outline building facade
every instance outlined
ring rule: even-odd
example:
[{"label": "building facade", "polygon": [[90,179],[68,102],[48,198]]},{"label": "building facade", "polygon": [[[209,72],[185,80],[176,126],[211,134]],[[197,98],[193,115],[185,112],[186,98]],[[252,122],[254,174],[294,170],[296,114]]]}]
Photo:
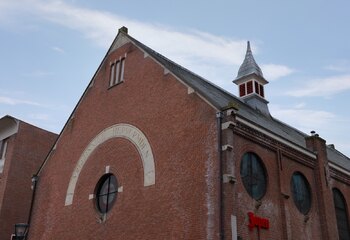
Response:
[{"label": "building facade", "polygon": [[43,130],[24,122],[10,116],[6,116],[0,119],[0,227],[0,239],[10,239],[11,234],[14,233],[14,225],[17,223],[28,222],[30,211],[32,195],[33,195],[31,187],[32,185],[31,179],[45,158],[54,142],[57,136],[56,134]]},{"label": "building facade", "polygon": [[28,240],[59,239],[277,239],[349,239],[350,177],[350,159],[342,154],[315,133],[306,134],[273,118],[269,112],[264,90],[267,83],[248,45],[246,56],[234,82],[238,85],[239,97],[225,91],[161,55],[130,36],[124,26],[118,34],[74,110],[44,163],[37,172],[38,177]]}]

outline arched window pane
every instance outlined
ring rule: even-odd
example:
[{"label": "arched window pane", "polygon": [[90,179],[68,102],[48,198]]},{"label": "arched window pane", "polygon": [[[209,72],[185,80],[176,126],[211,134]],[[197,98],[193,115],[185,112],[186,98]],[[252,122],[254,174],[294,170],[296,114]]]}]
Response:
[{"label": "arched window pane", "polygon": [[342,194],[339,190],[334,188],[333,191],[333,197],[337,222],[338,233],[339,237],[340,240],[349,240],[350,238],[350,231],[348,217],[347,209],[345,200]]},{"label": "arched window pane", "polygon": [[301,173],[297,172],[293,174],[291,181],[291,186],[294,203],[300,212],[306,215],[309,211],[311,207],[311,195],[310,188],[308,182],[304,176]]},{"label": "arched window pane", "polygon": [[266,180],[267,182],[265,169],[261,160],[256,154],[249,152],[244,154],[242,159],[241,164],[240,172],[244,187],[246,189],[250,196],[257,200],[261,199],[265,194],[266,192]]},{"label": "arched window pane", "polygon": [[115,77],[115,64],[112,64],[110,70],[110,86],[114,85]]}]

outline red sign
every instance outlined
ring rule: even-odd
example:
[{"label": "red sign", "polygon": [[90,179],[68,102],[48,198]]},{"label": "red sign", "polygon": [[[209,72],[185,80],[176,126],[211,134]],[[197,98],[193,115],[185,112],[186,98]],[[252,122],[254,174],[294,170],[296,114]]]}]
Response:
[{"label": "red sign", "polygon": [[267,229],[269,229],[269,219],[259,217],[255,215],[251,212],[248,213],[249,220],[249,224],[248,226],[251,231],[254,227],[257,227],[258,229],[262,228]]}]

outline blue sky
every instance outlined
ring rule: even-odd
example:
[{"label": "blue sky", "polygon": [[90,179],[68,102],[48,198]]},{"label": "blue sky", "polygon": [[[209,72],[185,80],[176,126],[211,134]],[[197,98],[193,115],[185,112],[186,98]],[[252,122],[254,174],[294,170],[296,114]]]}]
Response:
[{"label": "blue sky", "polygon": [[254,56],[269,83],[265,88],[271,114],[275,117],[307,133],[314,130],[330,144],[335,144],[337,149],[350,156],[350,139],[346,136],[350,131],[350,115],[348,108],[350,97],[350,13],[350,2],[346,0],[324,1],[276,1],[269,0],[235,1],[164,1],[156,0],[152,1],[70,0],[55,1],[49,0],[0,0],[0,116],[8,114],[48,130],[59,133],[100,63],[120,27],[126,25],[129,29],[129,34],[162,54],[229,91],[237,95],[237,87],[232,83],[243,60],[246,48],[246,41],[250,39]]}]

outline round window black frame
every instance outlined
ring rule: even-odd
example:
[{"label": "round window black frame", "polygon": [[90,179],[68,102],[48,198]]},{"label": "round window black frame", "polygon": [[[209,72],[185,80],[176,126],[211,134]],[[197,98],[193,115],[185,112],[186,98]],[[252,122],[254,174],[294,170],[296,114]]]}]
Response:
[{"label": "round window black frame", "polygon": [[302,214],[307,215],[311,209],[312,203],[312,195],[310,185],[306,177],[300,172],[294,172],[291,178],[291,190],[294,203],[297,208]]},{"label": "round window black frame", "polygon": [[98,182],[95,189],[95,206],[99,213],[104,214],[108,213],[110,211],[114,204],[117,198],[118,192],[118,183],[117,179],[114,174],[109,173],[104,175],[103,175]]},{"label": "round window black frame", "polygon": [[265,195],[267,190],[268,178],[266,169],[264,164],[260,157],[256,154],[252,152],[246,152],[242,157],[241,161],[240,170],[241,179],[245,188],[248,193],[253,199],[258,200],[262,199]]}]

